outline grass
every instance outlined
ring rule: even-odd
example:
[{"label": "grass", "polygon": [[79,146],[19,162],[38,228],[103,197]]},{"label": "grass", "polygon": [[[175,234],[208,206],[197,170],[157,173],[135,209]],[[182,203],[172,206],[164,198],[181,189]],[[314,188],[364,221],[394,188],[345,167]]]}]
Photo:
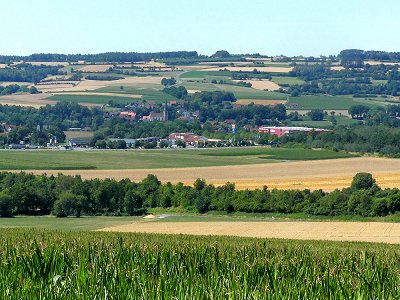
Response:
[{"label": "grass", "polygon": [[322,109],[326,110],[330,109],[335,110],[347,110],[352,106],[358,104],[364,104],[370,106],[376,106],[376,103],[367,100],[351,98],[351,97],[336,96],[318,95],[312,95],[314,96],[309,96],[289,97],[289,101],[287,105],[292,108],[294,107],[290,105],[298,104],[298,109]]},{"label": "grass", "polygon": [[399,261],[400,251],[397,245],[384,245],[365,243],[350,243],[217,237],[170,236],[151,234],[115,234],[111,233],[50,231],[26,229],[1,229],[0,234],[0,299],[7,299],[393,299],[397,299],[400,286]]},{"label": "grass", "polygon": [[235,85],[223,84],[213,84],[206,82],[207,83],[197,82],[189,82],[185,81],[182,85],[186,87],[186,89],[190,90],[211,91],[219,91],[217,90],[223,91],[232,92],[238,100],[243,99],[251,99],[255,100],[259,99],[264,100],[286,100],[287,95],[281,93],[258,90],[252,88],[248,88]]},{"label": "grass", "polygon": [[[135,99],[129,98],[130,102],[137,101],[149,101],[162,102],[176,99],[176,98],[163,92],[157,88],[139,88],[135,86],[125,86],[122,91],[119,86],[109,86],[103,88],[97,89],[96,92],[103,92],[114,93],[125,94],[138,95],[142,95],[142,99]],[[161,88],[161,85],[157,85]]]},{"label": "grass", "polygon": [[[328,150],[316,151],[308,149],[290,148],[269,148],[262,147],[258,148],[203,149],[205,150],[192,149],[176,150],[147,150],[115,151],[64,151],[28,150],[12,150],[2,151],[0,157],[0,170],[58,170],[81,169],[153,169],[157,168],[192,167],[256,164],[285,160],[323,159],[351,157],[352,155]],[[235,157],[238,159],[231,159]]]},{"label": "grass", "polygon": [[305,81],[299,78],[295,77],[290,77],[276,76],[272,76],[272,81],[279,85],[293,85],[298,84],[300,85],[304,83]]},{"label": "grass", "polygon": [[234,152],[227,150],[221,150],[217,152],[204,153],[201,155],[212,156],[224,157],[247,156],[263,155],[258,157],[262,159],[287,160],[312,160],[323,159],[344,158],[351,157],[351,155],[343,152],[335,152],[327,149],[317,150],[319,151],[314,150],[299,148],[256,148],[252,149],[251,148],[247,149],[237,149],[243,151],[238,151]]},{"label": "grass", "polygon": [[181,78],[189,78],[198,79],[205,78],[205,76],[226,76],[231,77],[231,72],[229,71],[188,71],[190,72],[186,72],[181,75]]},{"label": "grass", "polygon": [[112,100],[117,103],[123,104],[127,104],[132,102],[135,101],[140,101],[140,99],[135,99],[128,97],[122,97],[118,96],[114,97],[110,96],[86,95],[76,95],[64,94],[60,94],[58,95],[54,95],[46,99],[49,99],[47,100],[62,101],[66,101],[75,103],[92,104],[97,104],[99,105],[106,104],[111,100]]}]

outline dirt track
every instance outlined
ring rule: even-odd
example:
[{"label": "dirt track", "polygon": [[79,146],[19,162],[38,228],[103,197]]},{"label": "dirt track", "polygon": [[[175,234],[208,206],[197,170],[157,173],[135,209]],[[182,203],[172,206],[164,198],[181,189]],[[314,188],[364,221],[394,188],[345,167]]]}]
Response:
[{"label": "dirt track", "polygon": [[69,170],[59,171],[55,170],[41,171],[32,171],[37,174],[45,173],[50,174],[63,173],[73,175],[78,174],[85,178],[111,178],[120,179],[129,178],[135,181],[139,181],[146,177],[149,173],[154,174],[163,182],[169,181],[173,183],[182,182],[186,184],[191,184],[198,178],[203,178],[209,183],[219,185],[233,181],[238,189],[248,189],[262,188],[265,184],[271,188],[289,189],[323,189],[328,191],[337,188],[343,188],[349,186],[354,175],[359,172],[371,172],[381,187],[400,187],[400,159],[368,158],[352,158],[347,159],[322,160],[314,161],[300,161],[247,165],[189,168],[140,169],[133,170],[129,169],[123,170]]},{"label": "dirt track", "polygon": [[353,241],[387,243],[400,244],[400,223],[358,222],[298,222],[294,221],[288,222],[282,221],[260,222],[168,222],[138,221],[130,224],[101,229],[98,231],[127,232],[142,232],[151,233],[205,235],[269,238],[312,240]]}]

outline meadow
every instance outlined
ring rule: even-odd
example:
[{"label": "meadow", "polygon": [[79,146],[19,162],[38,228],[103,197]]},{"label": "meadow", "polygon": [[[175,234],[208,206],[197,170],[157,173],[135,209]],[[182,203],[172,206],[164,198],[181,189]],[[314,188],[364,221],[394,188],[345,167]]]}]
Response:
[{"label": "meadow", "polygon": [[377,106],[377,103],[359,98],[346,97],[342,96],[312,95],[314,96],[309,96],[289,97],[288,106],[292,109],[296,104],[298,109],[305,109],[340,110],[348,110],[351,106],[359,104],[370,106]]},{"label": "meadow", "polygon": [[285,160],[305,160],[328,159],[352,157],[354,155],[328,150],[323,150],[272,148],[261,147],[252,149],[244,148],[218,149],[206,149],[202,150],[196,149],[148,150],[132,150],[74,151],[40,150],[11,151],[13,150],[2,151],[0,157],[0,170],[78,170],[103,169],[107,170],[112,169],[139,169],[204,167],[209,166],[219,166],[253,164],[260,164]]},{"label": "meadow", "polygon": [[305,81],[299,78],[295,77],[277,76],[272,76],[272,81],[279,85],[293,85],[297,84],[301,85],[301,84],[305,83]]},{"label": "meadow", "polygon": [[398,246],[361,243],[349,243],[220,237],[172,236],[153,234],[135,234],[51,231],[24,229],[0,229],[0,298],[5,299],[281,299],[398,299],[400,285],[399,264],[400,251]]},{"label": "meadow", "polygon": [[87,95],[81,94],[77,95],[67,94],[56,94],[46,99],[56,101],[66,101],[74,103],[87,104],[95,104],[97,105],[106,104],[111,100],[112,100],[117,103],[123,104],[127,104],[132,102],[136,100],[134,98],[128,97],[115,96],[115,97],[111,96],[93,95]]}]

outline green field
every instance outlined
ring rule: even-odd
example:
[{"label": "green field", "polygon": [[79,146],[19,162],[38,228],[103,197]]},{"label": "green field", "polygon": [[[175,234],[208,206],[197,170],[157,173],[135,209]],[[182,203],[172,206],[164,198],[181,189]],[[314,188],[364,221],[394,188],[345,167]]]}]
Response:
[{"label": "green field", "polygon": [[301,85],[301,84],[305,83],[305,81],[299,78],[295,77],[290,77],[276,76],[272,76],[272,81],[279,85],[293,85],[297,84]]},{"label": "green field", "polygon": [[369,106],[377,106],[377,103],[359,98],[355,98],[340,96],[317,95],[315,96],[309,96],[289,97],[289,101],[287,106],[293,109],[292,105],[297,104],[299,109],[318,109],[329,110],[327,109],[336,110],[345,110],[349,109],[352,105],[363,104]]},{"label": "green field", "polygon": [[397,299],[400,286],[399,259],[400,251],[397,245],[386,245],[363,243],[348,243],[313,241],[298,241],[220,237],[170,236],[151,234],[116,234],[110,233],[51,231],[13,228],[0,230],[0,299]]},{"label": "green field", "polygon": [[136,86],[125,86],[122,91],[119,86],[110,86],[102,88],[96,90],[96,92],[103,92],[112,93],[125,94],[138,95],[142,95],[142,99],[135,99],[129,98],[132,100],[129,102],[138,101],[153,101],[161,103],[165,101],[174,100],[176,98],[161,91],[162,87],[161,85],[151,85],[156,87],[150,88],[147,84],[145,88],[140,88]]},{"label": "green field", "polygon": [[60,151],[32,150],[2,151],[0,157],[0,170],[47,170],[90,169],[146,169],[163,168],[186,167],[196,167],[253,164],[265,163],[286,160],[302,160],[339,158],[352,157],[349,154],[327,150],[316,151],[308,149],[294,148],[289,149],[281,148],[262,148],[246,148],[212,149],[202,150],[194,149],[172,150],[145,150],[113,151]]},{"label": "green field", "polygon": [[182,84],[185,88],[189,90],[212,91],[223,91],[232,92],[238,100],[243,99],[247,99],[254,100],[258,99],[265,100],[286,100],[287,95],[281,93],[258,90],[252,88],[248,88],[235,85],[223,84],[213,84],[206,82],[205,83],[201,82],[187,82],[187,81]]},{"label": "green field", "polygon": [[181,78],[191,78],[198,79],[205,78],[205,76],[225,76],[229,77],[231,76],[231,72],[229,71],[188,71],[190,72],[186,72],[181,75]]},{"label": "green field", "polygon": [[128,97],[124,97],[118,96],[114,97],[110,96],[86,95],[80,95],[60,94],[58,95],[56,94],[46,99],[56,101],[66,101],[75,103],[90,104],[100,104],[98,105],[106,104],[111,100],[112,100],[117,103],[123,104],[127,104],[132,102],[135,101],[140,101],[140,99],[135,99]]}]

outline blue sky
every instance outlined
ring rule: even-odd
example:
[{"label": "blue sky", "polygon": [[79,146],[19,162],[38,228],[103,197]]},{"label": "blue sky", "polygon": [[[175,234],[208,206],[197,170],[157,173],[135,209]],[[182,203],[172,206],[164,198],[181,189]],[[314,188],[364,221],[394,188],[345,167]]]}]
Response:
[{"label": "blue sky", "polygon": [[373,1],[367,0],[240,0],[167,0],[96,0],[8,0],[1,4],[2,13],[0,19],[0,54],[26,55],[33,53],[95,53],[113,51],[155,52],[159,51],[196,50],[203,54],[211,54],[218,50],[224,49],[232,53],[253,53],[257,52],[268,55],[322,55],[337,54],[341,49],[354,48],[370,50],[400,51],[400,0]]}]

